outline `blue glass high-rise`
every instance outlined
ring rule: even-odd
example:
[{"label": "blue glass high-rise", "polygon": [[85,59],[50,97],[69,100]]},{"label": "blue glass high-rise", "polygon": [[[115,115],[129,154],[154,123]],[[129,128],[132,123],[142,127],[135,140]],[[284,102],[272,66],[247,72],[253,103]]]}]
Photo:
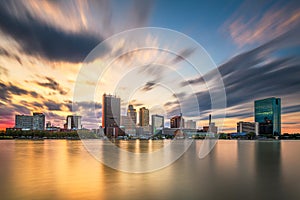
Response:
[{"label": "blue glass high-rise", "polygon": [[259,122],[259,134],[262,135],[268,135],[279,136],[281,133],[281,99],[279,98],[272,97],[270,98],[260,100],[256,100],[254,103],[255,111],[255,122]]}]

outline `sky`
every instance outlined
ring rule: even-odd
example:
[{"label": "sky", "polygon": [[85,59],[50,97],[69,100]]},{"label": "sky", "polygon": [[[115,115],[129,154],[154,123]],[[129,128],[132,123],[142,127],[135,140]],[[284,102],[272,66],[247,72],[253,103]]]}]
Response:
[{"label": "sky", "polygon": [[[254,121],[253,112],[254,100],[276,96],[282,99],[282,133],[291,133],[300,132],[300,67],[300,1],[261,1],[257,0],[241,1],[189,1],[185,3],[180,1],[32,1],[11,1],[0,5],[0,128],[13,127],[16,114],[30,115],[34,112],[44,112],[46,119],[56,126],[63,126],[67,115],[74,113],[83,115],[83,126],[87,128],[99,127],[101,123],[102,93],[117,94],[122,100],[122,112],[125,113],[127,104],[133,104],[137,109],[143,106],[149,108],[151,114],[163,114],[167,119],[182,112],[186,119],[197,120],[199,127],[207,125],[208,115],[213,113],[213,120],[227,132],[234,132],[238,121]],[[130,30],[144,27],[158,27],[171,32],[159,34],[146,32],[137,36]],[[191,64],[199,66],[211,66],[210,70],[203,71],[199,74]],[[127,52],[142,44],[151,48]],[[91,56],[93,48],[97,50],[97,57]],[[227,113],[221,125],[218,120],[223,117]],[[108,67],[103,67],[108,61],[112,61]],[[170,51],[177,51],[179,54],[171,54]]]}]

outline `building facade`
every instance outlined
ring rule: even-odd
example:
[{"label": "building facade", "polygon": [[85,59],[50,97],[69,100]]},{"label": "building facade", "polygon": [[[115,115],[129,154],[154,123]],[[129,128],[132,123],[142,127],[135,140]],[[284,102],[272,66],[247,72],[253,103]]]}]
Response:
[{"label": "building facade", "polygon": [[132,123],[136,125],[137,123],[137,114],[136,109],[134,109],[133,105],[129,105],[128,108],[127,112],[127,116],[131,119]]},{"label": "building facade", "polygon": [[215,124],[214,122],[210,122],[209,126],[203,126],[203,132],[216,133],[218,133],[218,128]]},{"label": "building facade", "polygon": [[66,123],[68,131],[69,130],[78,130],[82,128],[81,123],[81,116],[73,115],[68,115],[66,119]]},{"label": "building facade", "polygon": [[37,113],[33,113],[33,125],[32,129],[35,130],[44,130],[45,128],[45,115],[43,113],[39,113],[35,112]]},{"label": "building facade", "polygon": [[185,128],[192,129],[196,129],[196,121],[191,120],[187,120],[185,123]]},{"label": "building facade", "polygon": [[182,116],[175,116],[171,118],[170,121],[170,128],[184,128],[184,120]]},{"label": "building facade", "polygon": [[237,132],[240,133],[251,133],[251,132],[256,134],[257,136],[259,133],[259,123],[257,122],[245,122],[241,121],[237,123]]},{"label": "building facade", "polygon": [[19,128],[25,130],[44,130],[45,128],[45,116],[43,113],[39,113],[35,112],[32,116],[28,115],[16,115],[15,118],[15,128]]},{"label": "building facade", "polygon": [[147,108],[143,107],[139,109],[139,125],[143,127],[145,126],[149,126],[149,110]]},{"label": "building facade", "polygon": [[279,136],[281,133],[281,99],[279,98],[272,97],[270,98],[260,100],[256,100],[254,103],[255,117],[255,122],[259,122],[259,134],[262,135],[268,135]]},{"label": "building facade", "polygon": [[102,128],[104,128],[104,133],[108,136],[117,136],[119,131],[120,121],[120,98],[119,98],[114,95],[109,95],[105,94],[103,95],[102,104]]},{"label": "building facade", "polygon": [[164,126],[164,116],[156,115],[152,115],[151,118],[151,124],[152,134],[155,134],[162,133]]},{"label": "building facade", "polygon": [[136,135],[136,123],[135,125],[131,117],[129,116],[121,116],[121,127],[126,134],[131,135]]},{"label": "building facade", "polygon": [[15,128],[19,128],[25,130],[32,130],[33,126],[33,116],[25,115],[16,115],[15,118]]}]

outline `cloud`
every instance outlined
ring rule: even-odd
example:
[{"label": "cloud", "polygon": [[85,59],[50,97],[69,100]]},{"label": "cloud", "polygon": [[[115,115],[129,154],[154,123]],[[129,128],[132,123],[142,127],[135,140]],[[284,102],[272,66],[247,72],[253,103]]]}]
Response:
[{"label": "cloud", "polygon": [[85,128],[97,128],[99,127],[102,115],[102,104],[98,102],[88,101],[82,101],[80,102],[73,102],[72,105],[72,112],[82,116],[82,123]]},{"label": "cloud", "polygon": [[291,113],[300,112],[300,105],[290,105],[292,106],[287,106],[282,108],[282,114]]},{"label": "cloud", "polygon": [[[43,22],[28,12],[27,12],[25,7],[20,3],[16,6],[14,0],[0,5],[0,25],[1,31],[16,40],[21,47],[21,51],[29,55],[41,57],[53,61],[63,61],[76,63],[81,62],[94,47],[102,41],[102,38],[93,35],[87,32],[66,32]],[[25,17],[19,17],[15,15],[9,10],[16,10],[21,12],[25,12]]]},{"label": "cloud", "polygon": [[154,82],[148,82],[142,87],[142,91],[146,92],[152,90],[156,85],[156,83]]},{"label": "cloud", "polygon": [[52,111],[53,110],[57,110],[55,111],[61,110],[61,106],[63,106],[59,103],[57,103],[52,100],[47,100],[49,101],[45,101],[44,104],[48,109],[48,110]]},{"label": "cloud", "polygon": [[[244,2],[230,18],[225,22],[221,28],[222,32],[227,34],[228,32],[233,41],[240,47],[250,44],[261,44],[267,41],[269,41],[283,34],[288,31],[292,28],[299,25],[300,17],[300,12],[299,5],[297,1],[291,1],[288,3],[284,2],[277,2],[263,1],[254,3],[249,0]],[[262,13],[264,14],[257,14]]]},{"label": "cloud", "polygon": [[[144,27],[148,20],[152,6],[152,1],[128,1],[129,7],[121,5],[117,6],[110,5],[114,3],[107,1],[29,1],[15,1],[13,0],[0,5],[0,27],[2,32],[16,41],[20,47],[19,51],[26,54],[52,61],[59,61],[75,63],[82,62],[92,49],[106,38],[114,34],[131,28]],[[99,56],[107,52],[110,52],[112,47],[107,46],[104,51],[101,51]]]},{"label": "cloud", "polygon": [[176,99],[175,101],[170,101],[165,103],[164,106],[165,107],[170,107],[171,105],[171,107],[175,105],[175,106],[179,105],[179,103]]},{"label": "cloud", "polygon": [[[18,63],[22,65],[22,62],[20,57],[14,54],[9,52],[5,49],[1,47],[0,48],[0,55],[5,56],[9,58],[11,58],[15,59]],[[1,68],[3,68],[2,66]]]},{"label": "cloud", "polygon": [[[250,108],[254,108],[252,102],[257,99],[265,98],[274,96],[282,98],[282,109],[283,113],[299,112],[300,86],[300,81],[299,77],[300,71],[300,60],[299,47],[297,42],[300,31],[300,27],[295,27],[295,28],[276,38],[256,48],[238,55],[218,67],[218,70],[222,76],[226,92],[227,106],[228,108],[232,108],[238,105],[250,106]],[[199,108],[202,113],[211,110],[211,102],[209,92],[208,90],[196,93],[199,104]],[[226,117],[240,117],[245,118],[253,116],[253,112],[248,110],[230,109]],[[180,83],[183,85],[191,84],[196,86],[203,82],[203,76]],[[197,105],[190,104],[190,97],[186,97],[183,103],[189,106],[189,110],[194,111]],[[204,80],[212,81],[213,77]]]},{"label": "cloud", "polygon": [[181,61],[186,59],[192,54],[195,52],[196,48],[185,48],[187,49],[183,49],[179,54],[180,55],[175,55],[177,56],[173,59],[172,60],[170,63],[171,64],[176,64]]},{"label": "cloud", "polygon": [[9,83],[0,82],[0,100],[4,101],[5,102],[10,102],[12,98],[12,95],[22,96],[23,95],[29,95],[35,98],[40,97],[35,91],[29,91],[18,86],[14,85],[13,84],[9,82]]},{"label": "cloud", "polygon": [[1,66],[0,67],[0,76],[8,76],[8,70],[5,68]]},{"label": "cloud", "polygon": [[47,82],[36,82],[38,85],[49,88],[53,90],[57,91],[62,95],[66,95],[67,93],[59,84],[58,82],[57,82],[53,79],[49,77],[45,77],[45,80],[46,78]]}]

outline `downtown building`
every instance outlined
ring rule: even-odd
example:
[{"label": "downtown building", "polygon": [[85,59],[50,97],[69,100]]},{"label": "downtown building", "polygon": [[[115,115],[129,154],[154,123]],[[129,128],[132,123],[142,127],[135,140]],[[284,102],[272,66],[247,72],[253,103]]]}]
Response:
[{"label": "downtown building", "polygon": [[185,126],[184,127],[188,129],[196,129],[196,121],[191,120],[187,120],[185,123]]},{"label": "downtown building", "polygon": [[182,116],[175,116],[171,118],[170,121],[170,128],[184,128],[184,120]]},{"label": "downtown building", "polygon": [[241,121],[237,123],[237,133],[255,133],[255,135],[258,135],[259,133],[259,123],[257,122],[245,122]]},{"label": "downtown building", "polygon": [[68,115],[66,119],[66,129],[71,130],[78,130],[82,129],[81,120],[81,116],[75,115]]},{"label": "downtown building", "polygon": [[153,135],[158,134],[162,134],[164,127],[164,116],[156,115],[151,115],[151,125],[152,133]]},{"label": "downtown building", "polygon": [[134,125],[138,124],[137,123],[137,113],[136,109],[134,109],[133,105],[129,105],[127,111],[127,115],[131,120]]},{"label": "downtown building", "polygon": [[278,98],[273,97],[265,99],[257,100],[254,102],[255,118],[255,122],[259,122],[259,135],[270,135],[277,136],[281,135],[281,99],[279,98]]},{"label": "downtown building", "polygon": [[120,103],[120,98],[116,97],[115,95],[111,95],[103,94],[102,103],[102,127],[104,130],[104,134],[109,137],[116,137],[119,135],[119,131],[121,133],[119,128],[120,124],[120,108],[121,110]]},{"label": "downtown building", "polygon": [[136,131],[137,115],[136,109],[134,109],[133,105],[129,105],[127,111],[127,115],[125,116],[121,116],[121,125],[122,129],[125,133],[129,135],[134,136],[136,135]]},{"label": "downtown building", "polygon": [[32,116],[28,115],[16,115],[15,118],[15,128],[18,128],[24,130],[44,130],[45,128],[45,115],[42,113],[34,112]]},{"label": "downtown building", "polygon": [[142,127],[149,126],[149,109],[148,109],[144,107],[143,107],[139,109],[139,125]]}]

